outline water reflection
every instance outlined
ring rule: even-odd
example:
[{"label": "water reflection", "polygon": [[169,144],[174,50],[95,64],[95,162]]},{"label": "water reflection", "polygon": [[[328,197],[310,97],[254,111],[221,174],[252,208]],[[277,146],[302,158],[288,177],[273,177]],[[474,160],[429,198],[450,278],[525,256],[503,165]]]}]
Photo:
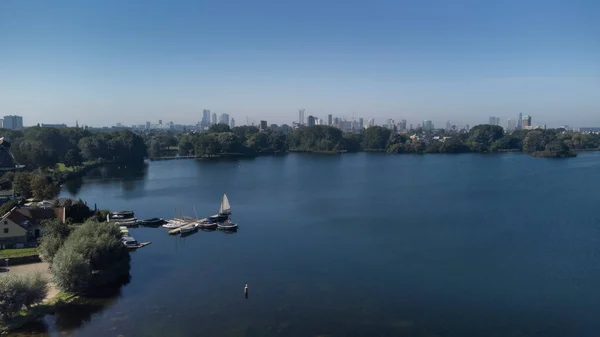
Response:
[{"label": "water reflection", "polygon": [[65,182],[64,186],[68,192],[69,193],[73,195],[77,195],[80,191],[84,183],[83,179],[81,177],[77,177],[77,178],[72,179]]}]

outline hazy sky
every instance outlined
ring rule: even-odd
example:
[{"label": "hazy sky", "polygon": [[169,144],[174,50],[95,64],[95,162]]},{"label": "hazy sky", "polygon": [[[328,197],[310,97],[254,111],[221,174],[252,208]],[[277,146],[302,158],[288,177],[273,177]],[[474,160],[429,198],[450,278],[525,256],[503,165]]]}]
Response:
[{"label": "hazy sky", "polygon": [[25,124],[55,123],[99,125],[156,123],[158,119],[186,124],[199,122],[203,109],[229,113],[241,125],[249,115],[250,120],[266,119],[270,124],[297,121],[299,108],[306,108],[306,115],[375,118],[378,124],[390,117],[416,124],[427,118],[439,125],[449,120],[455,123],[486,123],[491,115],[502,117],[502,123],[521,112],[532,115],[534,124],[585,126],[600,126],[600,0],[506,0],[500,1],[478,0],[364,0],[267,0],[163,1],[139,0],[0,0],[0,115],[22,114]]}]

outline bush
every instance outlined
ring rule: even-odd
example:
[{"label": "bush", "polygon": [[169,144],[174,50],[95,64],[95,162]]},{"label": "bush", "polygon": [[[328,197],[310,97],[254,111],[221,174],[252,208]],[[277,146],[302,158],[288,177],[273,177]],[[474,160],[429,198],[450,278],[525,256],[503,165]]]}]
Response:
[{"label": "bush", "polygon": [[47,295],[48,291],[48,282],[41,273],[36,272],[31,274],[19,275],[9,274],[1,278],[0,287],[0,320],[4,321],[8,321],[21,311],[24,307],[29,308],[34,305],[42,302]]},{"label": "bush", "polygon": [[44,233],[45,233],[41,240],[40,245],[38,251],[44,261],[51,264],[55,255],[64,243],[70,232],[70,227],[66,224],[64,224],[57,220],[49,220],[42,223]]},{"label": "bush", "polygon": [[53,260],[51,271],[53,279],[57,287],[65,291],[79,293],[83,293],[88,289],[91,277],[92,278],[90,266],[87,259],[80,253],[76,252],[73,247],[65,245],[58,251]]},{"label": "bush", "polygon": [[117,226],[113,224],[89,221],[74,230],[53,258],[52,273],[59,288],[81,294],[95,294],[112,285],[120,285],[129,281],[130,257],[128,251],[121,242],[121,234]]}]

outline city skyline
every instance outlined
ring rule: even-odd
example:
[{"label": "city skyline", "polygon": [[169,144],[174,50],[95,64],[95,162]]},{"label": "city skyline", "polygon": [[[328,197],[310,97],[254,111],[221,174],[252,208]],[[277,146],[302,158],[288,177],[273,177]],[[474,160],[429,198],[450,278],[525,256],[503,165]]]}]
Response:
[{"label": "city skyline", "polygon": [[148,120],[169,119],[186,125],[201,122],[204,107],[218,114],[227,113],[243,126],[247,117],[257,124],[262,120],[280,124],[296,121],[300,107],[306,110],[306,115],[374,118],[380,125],[389,118],[410,120],[414,125],[428,119],[441,126],[448,120],[471,125],[485,123],[491,115],[506,121],[521,112],[534,116],[537,123],[555,127],[566,124],[578,126],[600,125],[600,99],[597,95],[600,47],[596,42],[600,24],[592,14],[600,11],[600,4],[590,0],[573,3],[538,3],[513,0],[500,3],[461,1],[434,5],[415,1],[400,2],[384,1],[376,5],[355,1],[340,4],[312,1],[284,4],[272,0],[255,3],[210,1],[148,2],[139,3],[108,0],[98,4],[59,0],[51,3],[42,1],[5,1],[0,6],[0,16],[5,34],[0,35],[3,51],[0,55],[0,114],[23,116],[28,126],[32,122],[73,124],[76,119],[88,125],[138,124]]}]

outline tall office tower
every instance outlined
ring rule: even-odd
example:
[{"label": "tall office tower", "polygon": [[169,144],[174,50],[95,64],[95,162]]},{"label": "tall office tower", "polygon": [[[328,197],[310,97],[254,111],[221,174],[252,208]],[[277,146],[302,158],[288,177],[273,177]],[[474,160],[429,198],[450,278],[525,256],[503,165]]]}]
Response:
[{"label": "tall office tower", "polygon": [[299,111],[299,115],[298,124],[301,125],[305,125],[305,119],[304,117],[305,109],[300,109]]},{"label": "tall office tower", "polygon": [[308,116],[308,121],[307,125],[310,126],[314,126],[315,124],[315,117],[314,117],[311,115]]},{"label": "tall office tower", "polygon": [[526,129],[525,128],[533,126],[531,121],[532,119],[530,115],[522,115],[522,128]]},{"label": "tall office tower", "polygon": [[328,123],[327,125],[331,126],[332,124],[332,114],[329,114],[328,117]]},{"label": "tall office tower", "polygon": [[217,115],[216,113],[212,113],[211,124],[217,124]]},{"label": "tall office tower", "polygon": [[231,129],[233,129],[235,126],[235,119],[233,118],[231,118],[230,123],[230,125],[229,123]]},{"label": "tall office tower", "polygon": [[229,115],[226,113],[224,113],[220,115],[219,123],[220,123],[224,124],[229,125]]},{"label": "tall office tower", "polygon": [[210,125],[210,116],[211,118],[210,110],[205,109],[204,111],[203,109],[203,117],[201,122],[201,126],[206,127]]},{"label": "tall office tower", "polygon": [[404,132],[402,131],[406,131],[407,123],[408,122],[404,119],[400,120],[398,127],[399,125],[399,131]]},{"label": "tall office tower", "polygon": [[522,122],[523,114],[521,113],[519,113],[519,116],[517,120],[517,130],[521,130],[523,127]]}]

